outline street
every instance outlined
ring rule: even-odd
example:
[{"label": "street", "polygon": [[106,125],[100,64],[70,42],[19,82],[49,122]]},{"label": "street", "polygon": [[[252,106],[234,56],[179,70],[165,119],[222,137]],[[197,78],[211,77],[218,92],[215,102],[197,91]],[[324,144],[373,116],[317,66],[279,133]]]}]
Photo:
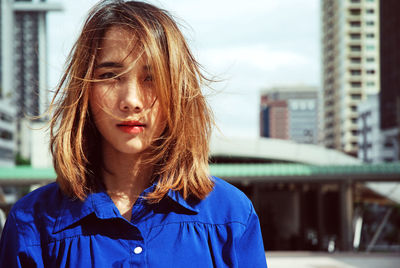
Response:
[{"label": "street", "polygon": [[400,268],[400,253],[331,253],[333,254],[314,252],[267,252],[266,254],[268,267],[271,268]]}]

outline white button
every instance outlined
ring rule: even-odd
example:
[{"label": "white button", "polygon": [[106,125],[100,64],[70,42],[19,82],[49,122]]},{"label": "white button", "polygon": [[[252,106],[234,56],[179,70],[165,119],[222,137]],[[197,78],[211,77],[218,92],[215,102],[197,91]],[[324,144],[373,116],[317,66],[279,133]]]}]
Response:
[{"label": "white button", "polygon": [[135,248],[134,251],[135,254],[139,254],[143,251],[142,247],[139,247],[139,246]]}]

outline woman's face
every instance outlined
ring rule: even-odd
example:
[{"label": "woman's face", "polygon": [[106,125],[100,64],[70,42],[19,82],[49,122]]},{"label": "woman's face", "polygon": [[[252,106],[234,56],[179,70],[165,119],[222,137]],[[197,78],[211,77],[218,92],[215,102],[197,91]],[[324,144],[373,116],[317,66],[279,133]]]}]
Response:
[{"label": "woman's face", "polygon": [[165,125],[159,106],[152,78],[151,68],[148,64],[146,55],[135,49],[135,36],[130,32],[120,27],[111,27],[105,34],[95,65],[94,79],[108,79],[103,81],[93,83],[90,94],[90,106],[96,126],[102,136],[103,142],[103,149],[108,149],[127,154],[139,154],[148,148],[156,138],[160,137]]}]

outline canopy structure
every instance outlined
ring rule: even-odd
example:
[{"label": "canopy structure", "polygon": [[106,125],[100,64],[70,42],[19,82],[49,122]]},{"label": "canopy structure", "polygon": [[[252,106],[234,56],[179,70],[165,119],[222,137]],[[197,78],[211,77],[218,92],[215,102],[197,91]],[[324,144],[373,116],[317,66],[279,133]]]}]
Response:
[{"label": "canopy structure", "polygon": [[350,156],[338,151],[313,144],[302,144],[287,140],[267,138],[240,138],[213,136],[211,140],[211,153],[212,157],[248,158],[268,160],[275,162],[298,163],[312,165],[355,165],[363,163],[358,159]]}]

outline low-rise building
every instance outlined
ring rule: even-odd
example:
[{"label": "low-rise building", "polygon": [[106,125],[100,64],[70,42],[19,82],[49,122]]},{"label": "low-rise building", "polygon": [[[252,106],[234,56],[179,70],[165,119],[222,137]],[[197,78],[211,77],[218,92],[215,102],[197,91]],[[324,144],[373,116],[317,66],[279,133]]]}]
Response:
[{"label": "low-rise building", "polygon": [[261,94],[260,121],[260,136],[264,137],[290,140],[301,143],[307,143],[316,144],[318,140],[318,105],[317,88],[308,86],[283,86],[270,88],[263,90]]}]

